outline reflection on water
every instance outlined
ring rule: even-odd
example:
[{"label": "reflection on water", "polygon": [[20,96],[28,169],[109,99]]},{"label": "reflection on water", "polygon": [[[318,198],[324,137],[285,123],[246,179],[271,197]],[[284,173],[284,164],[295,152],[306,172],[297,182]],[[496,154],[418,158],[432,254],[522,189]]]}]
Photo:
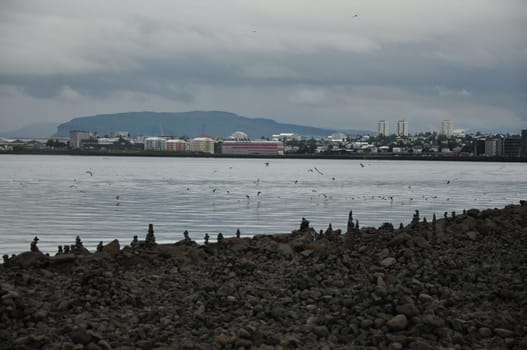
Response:
[{"label": "reflection on water", "polygon": [[207,231],[214,238],[219,231],[232,236],[238,227],[244,236],[265,233],[289,232],[298,226],[302,217],[306,217],[316,229],[325,229],[330,222],[334,228],[345,228],[349,209],[363,226],[380,226],[383,222],[408,223],[415,209],[419,209],[422,217],[470,208],[500,207],[527,198],[527,164],[414,161],[306,160],[273,159],[268,161],[260,159],[170,158],[45,156],[0,155],[0,188],[2,208],[0,212],[0,253],[16,253],[29,249],[29,243],[36,234],[40,237],[39,247],[44,251],[54,252],[58,244],[72,244],[76,235],[80,235],[88,248],[94,249],[98,242],[117,238],[123,243],[129,243],[133,235],[144,236],[149,223],[153,223],[158,241],[175,241],[181,239],[183,230],[188,229],[192,238],[200,240]]}]

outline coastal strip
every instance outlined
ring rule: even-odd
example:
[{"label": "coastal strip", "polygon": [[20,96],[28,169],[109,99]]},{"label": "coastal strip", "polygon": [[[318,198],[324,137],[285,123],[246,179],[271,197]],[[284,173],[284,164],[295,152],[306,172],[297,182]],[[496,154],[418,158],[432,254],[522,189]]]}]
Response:
[{"label": "coastal strip", "polygon": [[347,228],[317,230],[310,226],[308,219],[302,219],[299,228],[287,234],[259,235],[249,238],[218,236],[215,243],[198,244],[189,237],[171,244],[156,244],[154,225],[149,225],[144,239],[133,238],[124,245],[116,240],[99,246],[96,253],[85,249],[79,236],[74,245],[52,257],[38,252],[38,236],[30,245],[31,251],[5,258],[0,268],[0,349],[289,349],[466,349],[481,348],[504,349],[527,349],[527,202],[521,201],[519,205],[509,205],[504,208],[445,213],[428,221],[415,212],[411,223],[406,226],[386,223],[378,228],[362,227],[350,211]]}]

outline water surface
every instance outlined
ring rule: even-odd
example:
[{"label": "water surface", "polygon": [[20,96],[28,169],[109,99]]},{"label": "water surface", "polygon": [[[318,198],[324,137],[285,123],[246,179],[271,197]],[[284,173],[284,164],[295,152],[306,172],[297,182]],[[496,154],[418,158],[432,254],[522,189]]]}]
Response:
[{"label": "water surface", "polygon": [[214,238],[219,231],[230,237],[239,227],[243,235],[288,232],[298,227],[302,217],[306,217],[317,230],[326,228],[330,222],[334,228],[345,229],[350,209],[361,226],[378,226],[385,222],[409,223],[415,209],[419,209],[422,218],[453,211],[461,212],[465,208],[488,208],[501,207],[527,198],[527,163],[487,163],[427,161],[348,160],[175,158],[14,155],[0,155],[0,254],[18,253],[28,249],[33,236],[38,235],[41,250],[52,253],[59,244],[72,244],[78,234],[89,249],[94,249],[97,243],[117,238],[123,243],[129,243],[134,235],[144,237],[148,224],[153,223],[158,242],[171,242],[181,239],[183,230],[189,230],[192,239],[201,240],[206,231]]}]

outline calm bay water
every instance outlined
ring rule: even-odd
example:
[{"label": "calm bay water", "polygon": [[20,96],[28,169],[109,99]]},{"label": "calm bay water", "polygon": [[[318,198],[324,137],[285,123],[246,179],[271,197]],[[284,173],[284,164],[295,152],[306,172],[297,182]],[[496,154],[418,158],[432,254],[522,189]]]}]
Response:
[{"label": "calm bay water", "polygon": [[306,217],[317,230],[326,228],[330,222],[334,228],[345,229],[349,210],[353,211],[361,226],[378,226],[385,222],[409,223],[416,208],[423,217],[471,208],[495,208],[527,199],[527,164],[415,161],[248,159],[116,157],[40,156],[0,155],[0,254],[10,254],[28,250],[30,242],[36,234],[40,239],[39,246],[42,251],[54,253],[58,244],[73,244],[76,235],[80,235],[85,245],[92,250],[100,240],[107,242],[117,237],[122,244],[128,244],[134,235],[144,238],[149,223],[153,223],[157,240],[161,242],[171,242],[181,239],[183,230],[188,229],[192,238],[200,241],[207,231],[214,239],[219,231],[228,237],[239,227],[243,235],[288,232],[298,227],[302,217]]}]

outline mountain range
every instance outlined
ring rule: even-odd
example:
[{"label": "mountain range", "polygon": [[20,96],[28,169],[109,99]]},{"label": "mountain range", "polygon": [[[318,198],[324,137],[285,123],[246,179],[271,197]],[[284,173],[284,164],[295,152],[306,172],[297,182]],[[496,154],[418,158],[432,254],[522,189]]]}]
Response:
[{"label": "mountain range", "polygon": [[221,111],[192,111],[190,112],[167,113],[153,112],[133,112],[90,116],[75,118],[68,122],[59,125],[55,136],[62,137],[67,137],[70,130],[81,130],[95,132],[100,136],[109,135],[118,131],[127,131],[130,135],[192,137],[207,135],[214,137],[227,137],[236,131],[243,131],[251,138],[269,137],[274,134],[288,132],[295,133],[305,136],[327,136],[335,132],[343,132],[348,135],[367,134],[372,134],[372,131],[356,130],[346,130],[328,129],[292,124],[283,124],[270,119],[245,117],[232,113]]},{"label": "mountain range", "polygon": [[75,118],[59,125],[49,123],[31,124],[16,130],[0,132],[0,136],[15,138],[34,138],[69,137],[69,130],[80,130],[94,132],[99,136],[110,135],[118,131],[125,131],[132,135],[158,136],[195,137],[203,135],[208,135],[214,137],[227,137],[236,131],[243,131],[251,138],[269,137],[274,134],[289,132],[308,137],[328,136],[336,132],[342,132],[348,135],[372,135],[373,131],[363,130],[349,130],[322,128],[293,124],[280,123],[271,119],[261,118],[250,118],[223,111],[193,111],[189,112],[166,113],[154,112],[132,112],[112,114],[105,114]]}]

